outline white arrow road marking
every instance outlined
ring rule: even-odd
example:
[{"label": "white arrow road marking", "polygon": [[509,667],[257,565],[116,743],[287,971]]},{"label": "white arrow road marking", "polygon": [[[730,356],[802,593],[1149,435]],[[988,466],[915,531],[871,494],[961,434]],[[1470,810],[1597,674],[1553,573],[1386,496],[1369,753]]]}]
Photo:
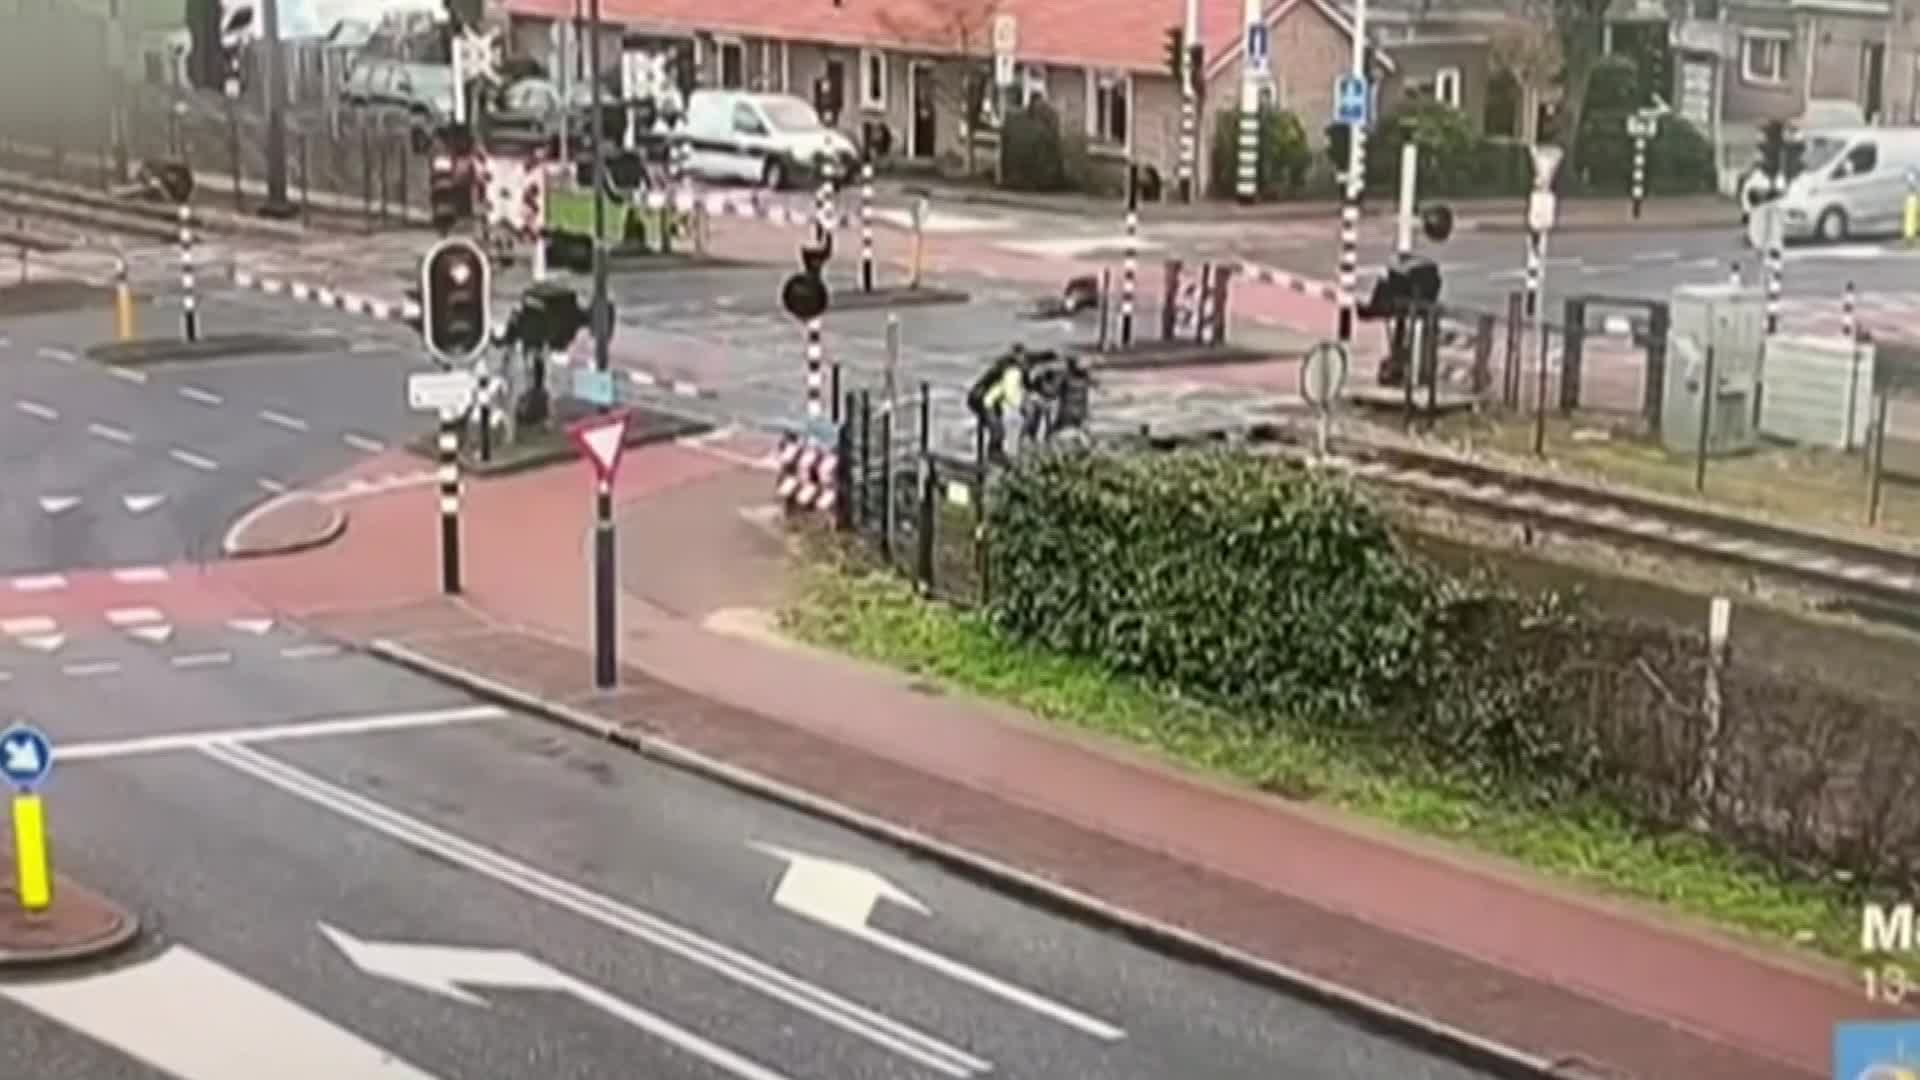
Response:
[{"label": "white arrow road marking", "polygon": [[142,514],[160,505],[167,497],[163,494],[156,493],[152,494],[133,494],[121,496],[123,505],[128,512],[135,515]]},{"label": "white arrow road marking", "polygon": [[[991,1070],[990,1063],[885,1015],[801,979],[752,956],[611,898],[588,890],[242,746],[217,742],[201,747],[203,753],[261,781],[428,854],[681,957],[945,1075],[964,1079]],[[72,757],[71,749],[61,750],[62,761]]]},{"label": "white arrow road marking", "polygon": [[67,981],[0,985],[0,995],[181,1080],[342,1080],[431,1080],[435,1078],[271,989],[227,969],[182,946],[173,946],[152,961],[106,973]]},{"label": "white arrow road marking", "polygon": [[1093,1036],[1110,1041],[1124,1038],[1125,1032],[1114,1025],[960,963],[924,947],[868,926],[868,919],[879,900],[889,900],[924,915],[930,912],[921,902],[880,875],[862,867],[757,842],[753,848],[788,862],[772,899],[777,906],[874,945],[954,979],[997,996]]},{"label": "white arrow road marking", "polygon": [[499,949],[467,948],[362,941],[322,923],[318,928],[354,965],[371,974],[484,1008],[488,1003],[462,986],[554,991],[568,994],[743,1080],[790,1080],[786,1076],[520,952]]},{"label": "white arrow road marking", "polygon": [[42,510],[49,515],[58,515],[80,504],[81,500],[78,496],[43,496],[38,501]]}]

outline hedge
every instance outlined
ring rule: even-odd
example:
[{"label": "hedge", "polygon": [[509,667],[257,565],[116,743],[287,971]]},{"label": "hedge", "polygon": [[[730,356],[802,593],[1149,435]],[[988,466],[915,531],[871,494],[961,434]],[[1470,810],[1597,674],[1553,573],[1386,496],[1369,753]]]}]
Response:
[{"label": "hedge", "polygon": [[[1285,110],[1266,109],[1259,114],[1256,166],[1256,190],[1259,201],[1270,201],[1299,195],[1305,183],[1312,159],[1305,130],[1297,116]],[[1210,162],[1211,190],[1217,198],[1233,198],[1237,193],[1240,111],[1227,109],[1217,116],[1211,145]]]},{"label": "hedge", "polygon": [[1920,841],[1920,737],[1905,724],[1901,703],[1737,663],[1723,673],[1724,724],[1710,746],[1702,698],[1706,646],[1699,633],[1605,614],[1556,591],[1511,591],[1483,577],[1452,575],[1406,552],[1381,512],[1345,481],[1263,458],[1218,450],[1165,455],[1100,452],[1038,453],[997,477],[989,494],[990,619],[1004,632],[1223,707],[1254,737],[1277,730],[1331,739],[1508,799],[1538,804],[1576,797],[1601,799],[1638,820],[1679,827],[1704,816],[1719,834],[1773,859],[1844,869],[1860,883],[1915,880]]}]

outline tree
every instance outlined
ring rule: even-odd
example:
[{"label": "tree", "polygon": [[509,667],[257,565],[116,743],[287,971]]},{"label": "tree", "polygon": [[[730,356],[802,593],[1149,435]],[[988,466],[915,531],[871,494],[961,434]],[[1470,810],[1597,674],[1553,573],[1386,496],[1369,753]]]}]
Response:
[{"label": "tree", "polygon": [[[1579,132],[1592,73],[1603,56],[1604,27],[1611,0],[1521,0],[1492,40],[1494,63],[1508,72],[1536,102],[1558,99],[1557,138],[1565,151],[1560,173],[1577,169],[1574,133]],[[1533,128],[1533,117],[1525,116],[1521,126],[1522,133]],[[1536,132],[1536,141],[1544,141],[1545,132]]]},{"label": "tree", "polygon": [[948,60],[935,68],[934,98],[946,108],[959,112],[967,135],[963,143],[968,176],[978,172],[974,134],[983,126],[992,87],[992,24],[1001,0],[915,0],[878,10],[879,22],[904,45],[922,48]]},{"label": "tree", "polygon": [[1515,126],[1515,135],[1526,137],[1534,133],[1535,116],[1527,108],[1552,98],[1557,91],[1562,65],[1559,41],[1553,27],[1543,19],[1517,17],[1505,23],[1493,34],[1490,45],[1491,59],[1494,66],[1508,74],[1521,91],[1520,115]]}]

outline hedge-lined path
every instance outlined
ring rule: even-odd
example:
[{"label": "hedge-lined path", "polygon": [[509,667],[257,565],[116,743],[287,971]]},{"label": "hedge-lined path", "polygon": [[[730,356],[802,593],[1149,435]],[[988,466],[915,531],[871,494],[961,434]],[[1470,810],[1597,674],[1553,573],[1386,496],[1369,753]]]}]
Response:
[{"label": "hedge-lined path", "polygon": [[1111,748],[1064,737],[1002,707],[930,693],[914,680],[808,650],[708,628],[735,616],[715,609],[770,604],[778,592],[779,547],[763,530],[771,476],[750,466],[754,448],[654,446],[629,455],[621,478],[624,688],[609,696],[590,692],[584,604],[588,479],[578,464],[473,484],[464,503],[468,590],[457,604],[435,598],[434,497],[425,488],[364,499],[344,537],[331,548],[235,568],[245,587],[284,614],[351,640],[389,639],[432,659],[599,717],[613,729],[645,734],[781,781],[1287,967],[1542,1057],[1585,1060],[1609,1075],[1745,1079],[1823,1076],[1832,1023],[1872,1013],[1841,974],[1806,969],[1545,885],[1509,868],[1417,845],[1322,810],[1223,788]]}]

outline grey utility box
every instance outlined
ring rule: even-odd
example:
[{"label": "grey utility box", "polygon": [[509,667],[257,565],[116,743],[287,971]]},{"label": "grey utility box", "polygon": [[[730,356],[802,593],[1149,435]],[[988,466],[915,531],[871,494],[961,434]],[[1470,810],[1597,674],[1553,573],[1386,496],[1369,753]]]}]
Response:
[{"label": "grey utility box", "polygon": [[1765,361],[1766,380],[1760,408],[1759,431],[1763,436],[1798,444],[1848,452],[1865,446],[1872,410],[1871,402],[1876,352],[1872,343],[1855,343],[1840,335],[1808,336],[1775,335],[1768,343]]},{"label": "grey utility box", "polygon": [[[1662,391],[1661,440],[1668,451],[1691,454],[1699,449],[1704,394],[1712,393],[1706,447],[1709,454],[1733,454],[1751,449],[1757,442],[1755,410],[1762,370],[1765,327],[1764,294],[1757,288],[1723,284],[1680,287],[1672,292],[1666,368]],[[1712,353],[1713,387],[1706,386],[1709,348]]]}]

